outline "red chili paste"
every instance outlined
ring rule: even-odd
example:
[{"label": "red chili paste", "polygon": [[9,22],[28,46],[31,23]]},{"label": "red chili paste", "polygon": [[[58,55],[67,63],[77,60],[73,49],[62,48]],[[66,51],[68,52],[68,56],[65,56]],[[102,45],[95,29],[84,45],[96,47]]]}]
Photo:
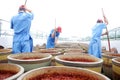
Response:
[{"label": "red chili paste", "polygon": [[96,61],[88,59],[82,58],[64,58],[63,60],[69,61],[82,62],[94,62]]},{"label": "red chili paste", "polygon": [[38,59],[44,58],[42,57],[25,57],[23,58],[17,58],[15,59],[27,60]]},{"label": "red chili paste", "polygon": [[99,80],[97,78],[89,75],[83,75],[82,73],[80,74],[74,74],[70,73],[72,74],[68,73],[70,74],[62,73],[64,74],[57,73],[49,74],[45,73],[47,74],[39,75],[38,76],[28,79],[31,80]]},{"label": "red chili paste", "polygon": [[7,78],[16,74],[18,72],[12,71],[4,70],[0,70],[0,80],[3,80]]},{"label": "red chili paste", "polygon": [[111,56],[116,56],[120,57],[120,54],[107,54]]}]

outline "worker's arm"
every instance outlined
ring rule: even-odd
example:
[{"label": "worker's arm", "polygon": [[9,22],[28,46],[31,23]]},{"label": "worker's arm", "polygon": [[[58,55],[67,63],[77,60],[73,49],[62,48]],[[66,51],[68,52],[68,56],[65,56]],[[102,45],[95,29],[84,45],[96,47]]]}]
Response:
[{"label": "worker's arm", "polygon": [[55,28],[52,33],[51,36],[53,39],[55,37],[57,29]]},{"label": "worker's arm", "polygon": [[26,11],[31,13],[33,11],[29,9],[24,5],[22,6],[25,10]]},{"label": "worker's arm", "polygon": [[107,34],[109,33],[107,31],[100,36],[108,35]]},{"label": "worker's arm", "polygon": [[107,25],[108,25],[108,21],[105,15],[103,15],[104,19],[104,21],[106,24]]},{"label": "worker's arm", "polygon": [[31,14],[32,10],[25,8],[27,12],[30,12]]}]

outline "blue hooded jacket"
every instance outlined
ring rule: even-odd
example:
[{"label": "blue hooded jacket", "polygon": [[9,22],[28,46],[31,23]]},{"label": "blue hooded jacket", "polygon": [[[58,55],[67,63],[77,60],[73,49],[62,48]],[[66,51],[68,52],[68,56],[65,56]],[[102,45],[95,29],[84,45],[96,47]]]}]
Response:
[{"label": "blue hooded jacket", "polygon": [[31,22],[33,19],[33,14],[31,13],[29,13],[21,11],[22,12],[20,12],[16,15],[12,17],[11,22],[11,29],[15,30],[14,31],[13,42],[13,53],[18,53],[27,52],[31,52],[33,47],[33,41],[31,35],[30,37],[30,32]]},{"label": "blue hooded jacket", "polygon": [[97,23],[92,29],[92,38],[89,45],[88,53],[95,56],[96,57],[101,58],[101,40],[102,30],[106,28],[106,24],[102,23]]}]

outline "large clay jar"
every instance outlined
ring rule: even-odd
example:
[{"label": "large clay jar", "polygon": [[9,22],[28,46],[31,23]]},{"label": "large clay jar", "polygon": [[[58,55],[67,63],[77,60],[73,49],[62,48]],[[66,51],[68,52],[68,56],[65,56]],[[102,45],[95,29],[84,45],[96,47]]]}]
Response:
[{"label": "large clay jar", "polygon": [[72,54],[81,53],[79,54],[84,53],[86,52],[82,49],[80,49],[76,48],[78,49],[74,48],[68,48],[70,49],[66,49],[64,54]]},{"label": "large clay jar", "polygon": [[12,50],[10,49],[0,49],[0,63],[7,63],[8,61],[7,56],[11,54],[12,52]]},{"label": "large clay jar", "polygon": [[34,52],[46,53],[51,54],[54,58],[54,56],[63,54],[64,50],[63,49],[52,48],[48,49],[40,49]]},{"label": "large clay jar", "polygon": [[85,54],[83,50],[79,49],[69,48],[71,49],[66,49],[64,55],[68,55],[73,54],[73,55],[80,54]]},{"label": "large clay jar", "polygon": [[55,61],[54,57],[58,55],[62,55],[64,52],[64,50],[63,49],[52,48],[48,49],[40,49],[35,52],[38,52],[46,54],[47,52],[47,54],[51,54],[52,56],[51,66],[55,66]]},{"label": "large clay jar", "polygon": [[21,66],[17,64],[7,63],[0,63],[0,80],[16,80],[20,75],[24,73],[24,68]]},{"label": "large clay jar", "polygon": [[102,54],[103,64],[103,73],[107,76],[112,79],[112,59],[115,58],[120,57],[120,54],[112,53],[108,52],[110,53],[106,52],[108,53],[104,53]]},{"label": "large clay jar", "polygon": [[53,56],[49,54],[35,53],[23,53],[19,54],[12,54],[7,57],[8,58],[8,62],[11,63],[19,64],[20,65],[24,67],[25,69],[25,71],[29,71],[29,70],[37,68],[46,66],[50,66],[52,57]]},{"label": "large clay jar", "polygon": [[120,57],[118,58],[113,58],[112,61],[112,67],[113,75],[112,73],[113,77],[113,80],[120,80]]},{"label": "large clay jar", "polygon": [[78,54],[74,55],[72,54],[70,55],[60,55],[55,57],[56,66],[66,66],[79,67],[86,68],[97,72],[101,73],[102,66],[103,60],[99,58],[97,58],[93,56],[86,54],[82,54],[76,55]]},{"label": "large clay jar", "polygon": [[31,70],[27,72],[20,76],[17,80],[110,80],[110,79],[103,75],[94,71],[82,68],[71,67],[63,66],[51,66],[49,67],[43,67]]}]

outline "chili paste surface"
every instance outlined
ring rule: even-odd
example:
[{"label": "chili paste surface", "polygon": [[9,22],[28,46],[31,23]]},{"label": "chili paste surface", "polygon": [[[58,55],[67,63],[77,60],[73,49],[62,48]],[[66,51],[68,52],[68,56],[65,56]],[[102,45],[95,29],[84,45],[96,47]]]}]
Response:
[{"label": "chili paste surface", "polygon": [[98,80],[94,75],[94,77],[87,74],[87,75],[80,73],[82,74],[76,74],[68,73],[70,74],[65,73],[59,74],[61,73],[55,73],[57,72],[51,74],[47,74],[47,73],[42,75],[38,75],[34,77],[29,79],[30,80]]},{"label": "chili paste surface", "polygon": [[27,60],[38,59],[44,58],[42,57],[25,57],[23,58],[17,58],[15,59]]},{"label": "chili paste surface", "polygon": [[3,80],[7,78],[16,74],[18,72],[6,70],[0,70],[0,80]]},{"label": "chili paste surface", "polygon": [[82,58],[64,58],[63,60],[69,61],[82,62],[95,62],[95,60],[93,60]]}]

